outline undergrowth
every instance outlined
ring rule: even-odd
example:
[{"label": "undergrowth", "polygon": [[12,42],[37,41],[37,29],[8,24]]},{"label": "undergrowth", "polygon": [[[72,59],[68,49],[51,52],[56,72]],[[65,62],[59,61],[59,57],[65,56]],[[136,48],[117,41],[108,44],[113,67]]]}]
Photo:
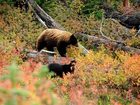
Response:
[{"label": "undergrowth", "polygon": [[[128,105],[132,104],[136,105],[140,104],[140,77],[139,73],[140,67],[140,55],[131,55],[126,53],[122,51],[117,51],[113,52],[109,50],[102,46],[96,51],[94,51],[91,49],[87,55],[82,55],[79,50],[74,48],[68,49],[68,55],[75,58],[77,62],[74,74],[65,75],[63,79],[58,77],[54,78],[51,78],[46,65],[44,65],[40,62],[35,62],[31,59],[23,61],[21,51],[24,49],[28,49],[32,50],[35,49],[35,42],[37,37],[44,29],[38,22],[33,19],[31,11],[29,13],[25,13],[17,9],[11,7],[7,5],[0,5],[0,60],[0,104],[3,105],[68,105],[70,104],[77,105]],[[81,27],[85,27],[81,21],[70,18],[64,23],[67,29],[72,31],[83,30]],[[91,21],[91,17],[86,20],[86,25],[90,27],[88,30],[92,28],[98,28],[100,21]],[[115,35],[123,32],[120,27],[114,28],[112,21],[111,22],[107,22],[109,26],[112,26],[112,30],[104,30],[115,33],[111,35]],[[109,21],[108,19],[104,21]],[[100,34],[97,32],[98,36]],[[112,55],[115,53],[115,56]]]}]

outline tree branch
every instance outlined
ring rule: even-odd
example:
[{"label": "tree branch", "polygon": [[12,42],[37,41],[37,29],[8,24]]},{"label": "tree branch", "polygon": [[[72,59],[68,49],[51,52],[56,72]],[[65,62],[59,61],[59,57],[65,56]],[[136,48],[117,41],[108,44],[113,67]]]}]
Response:
[{"label": "tree branch", "polygon": [[104,16],[102,16],[102,18],[100,26],[100,32],[103,38],[107,39],[108,40],[113,40],[105,35],[104,34],[102,31],[102,28],[104,20]]}]

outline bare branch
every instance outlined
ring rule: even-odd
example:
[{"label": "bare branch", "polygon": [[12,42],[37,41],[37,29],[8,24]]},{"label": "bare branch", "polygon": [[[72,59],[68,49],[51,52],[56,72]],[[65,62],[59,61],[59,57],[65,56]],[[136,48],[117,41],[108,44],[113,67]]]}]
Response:
[{"label": "bare branch", "polygon": [[105,39],[114,41],[116,41],[110,38],[105,35],[104,34],[102,31],[104,19],[104,16],[102,16],[102,18],[100,26],[100,32],[103,38],[105,38]]}]

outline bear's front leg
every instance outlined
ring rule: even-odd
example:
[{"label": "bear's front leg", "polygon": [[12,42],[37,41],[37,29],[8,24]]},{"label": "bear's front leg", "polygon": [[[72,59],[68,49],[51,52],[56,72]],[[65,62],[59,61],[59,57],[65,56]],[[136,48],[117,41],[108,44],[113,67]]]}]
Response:
[{"label": "bear's front leg", "polygon": [[37,50],[40,51],[46,46],[46,43],[43,41],[38,41],[37,44]]},{"label": "bear's front leg", "polygon": [[65,42],[62,42],[57,45],[57,49],[59,53],[62,57],[66,57],[66,50],[67,44],[66,46]]}]

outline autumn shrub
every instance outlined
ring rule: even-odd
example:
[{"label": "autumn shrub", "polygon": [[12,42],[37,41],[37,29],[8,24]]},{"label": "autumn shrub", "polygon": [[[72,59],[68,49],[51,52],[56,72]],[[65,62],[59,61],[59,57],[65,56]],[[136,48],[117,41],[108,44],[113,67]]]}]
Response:
[{"label": "autumn shrub", "polygon": [[[43,30],[43,29],[40,24],[38,26],[36,21],[33,21],[32,14],[30,10],[29,13],[26,13],[22,12],[22,14],[20,9],[13,9],[13,10],[8,7],[4,5],[0,7],[2,8],[2,10],[6,8],[9,8],[7,12],[7,15],[2,15],[1,21],[2,20],[4,20],[4,24],[3,25],[5,24],[6,25],[2,28],[0,29],[3,31],[1,31],[4,37],[5,38],[6,38],[11,42],[16,42],[16,40],[19,40],[20,42],[21,43],[25,45],[22,45],[30,48],[33,47],[35,48],[35,45],[36,39]],[[24,22],[23,20],[24,18]],[[18,38],[20,39],[17,39]]]},{"label": "autumn shrub", "polygon": [[[94,51],[96,52],[91,51],[85,56],[81,54],[81,51],[74,48],[72,48],[69,50],[68,51],[70,56],[74,56],[72,57],[76,58],[77,63],[76,68],[77,66],[75,73],[76,71],[77,75],[81,75],[83,74],[83,78],[85,78],[84,74],[85,75],[89,75],[89,72],[92,76],[91,78],[96,81],[97,81],[98,84],[102,84],[107,83],[105,84],[109,83],[109,85],[116,85],[118,86],[124,84],[126,82],[127,82],[126,72],[122,66],[123,65],[125,65],[125,63],[123,64],[122,62],[126,62],[130,56],[131,55],[121,52],[117,52],[117,56],[118,57],[114,58],[111,56],[110,55],[110,51],[108,54],[108,50],[107,50],[103,47],[99,50],[101,51]],[[137,75],[137,72],[133,73],[136,75]],[[81,72],[82,74],[80,74]]]},{"label": "autumn shrub", "polygon": [[[113,78],[117,78],[116,74],[117,75],[119,75],[118,77],[120,77],[119,72],[121,72],[121,68],[119,66],[120,62],[118,60],[114,59],[110,56],[109,55],[104,53],[104,51],[99,51],[101,52],[94,52],[96,53],[91,52],[87,55],[86,55],[85,59],[84,56],[82,59],[81,57],[77,58],[79,64],[81,68],[82,69],[78,68],[81,70],[84,70],[84,72],[86,71],[91,73],[92,74],[92,78],[97,81],[98,84],[106,82],[111,82],[111,81],[115,83],[113,84],[117,83],[115,79],[113,81]],[[87,64],[88,66],[88,67],[85,65],[84,64]],[[120,83],[121,85],[121,80]],[[83,67],[82,65],[83,64]]]},{"label": "autumn shrub", "polygon": [[[33,72],[31,67],[30,66],[32,65],[29,65],[28,70],[29,71],[23,70],[21,70],[26,68],[26,66],[24,64],[21,69],[20,71],[20,66],[15,65],[17,64],[12,64],[12,65],[7,68],[6,66],[5,70],[9,70],[6,74],[4,73],[1,78],[0,81],[0,94],[1,104],[9,104],[31,105],[36,103],[38,105],[45,105],[45,104],[49,105],[58,104],[62,105],[62,101],[61,100],[54,91],[55,90],[55,86],[53,82],[49,80],[45,79],[49,73],[45,74],[47,75],[42,74],[38,77],[36,73],[33,74]],[[47,71],[47,68],[45,67],[41,68],[41,65],[36,64],[36,66],[32,67],[37,71],[43,71],[46,69]],[[28,72],[31,70],[32,72]]]},{"label": "autumn shrub", "polygon": [[[59,84],[57,85],[63,87],[61,91],[65,91],[63,92],[69,91],[69,88],[79,87],[79,85],[82,89],[82,95],[84,99],[85,102],[90,103],[91,98],[95,103],[94,104],[98,102],[101,103],[103,103],[99,101],[103,101],[101,97],[101,99],[96,98],[101,96],[104,94],[108,94],[107,98],[108,97],[110,97],[110,100],[114,100],[114,97],[118,97],[117,103],[118,102],[123,103],[127,103],[127,101],[123,101],[125,100],[124,97],[121,97],[122,94],[125,95],[123,94],[128,95],[124,92],[127,91],[129,89],[131,89],[132,84],[130,83],[129,82],[127,78],[124,70],[122,67],[124,61],[127,60],[128,57],[130,57],[129,54],[126,54],[122,52],[117,52],[118,56],[121,60],[121,61],[117,59],[112,58],[107,52],[105,48],[101,48],[100,51],[96,52],[91,51],[85,56],[86,55],[81,55],[80,51],[73,49],[73,53],[72,51],[71,56],[75,57],[77,62],[76,64],[76,68],[74,74],[71,78],[68,74],[68,76],[65,76],[61,84]],[[121,96],[117,96],[111,93],[117,90],[115,94],[118,94]],[[132,100],[128,101],[128,102],[132,103]],[[122,93],[120,94],[119,94],[119,90]],[[133,97],[134,94],[130,95]],[[91,102],[93,105],[93,101]],[[76,101],[77,103],[79,102],[77,101]],[[111,101],[108,102],[111,103]],[[119,99],[120,97],[120,101]]]},{"label": "autumn shrub", "polygon": [[136,37],[134,37],[134,38],[128,41],[129,45],[132,47],[136,48],[140,48],[140,43],[138,38]]},{"label": "autumn shrub", "polygon": [[140,61],[140,56],[138,55],[133,55],[133,56],[128,58],[124,63],[123,67],[125,72],[126,77],[132,81],[130,82],[134,83],[132,84],[138,86],[140,85],[140,74],[139,76],[140,73],[139,72],[140,68],[139,63],[140,65],[139,59]]}]

